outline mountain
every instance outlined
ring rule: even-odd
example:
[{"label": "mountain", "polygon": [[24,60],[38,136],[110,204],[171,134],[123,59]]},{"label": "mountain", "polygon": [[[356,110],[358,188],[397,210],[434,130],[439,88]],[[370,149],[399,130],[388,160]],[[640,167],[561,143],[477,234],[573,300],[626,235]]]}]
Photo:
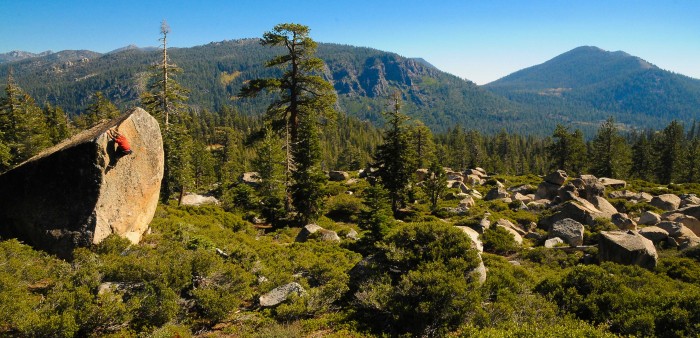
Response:
[{"label": "mountain", "polygon": [[[607,52],[595,47],[580,47],[539,65],[524,69],[484,86],[480,86],[440,70],[421,58],[408,58],[389,52],[368,48],[320,42],[317,54],[327,65],[324,75],[334,86],[339,96],[339,109],[349,115],[378,124],[383,122],[382,112],[388,110],[388,97],[395,91],[399,91],[404,99],[403,111],[410,116],[421,120],[434,131],[444,131],[459,124],[466,129],[475,129],[489,133],[505,130],[522,134],[550,135],[556,124],[571,125],[591,136],[608,116],[614,116],[618,122],[636,128],[657,127],[675,119],[690,122],[696,115],[695,107],[700,105],[700,81],[662,70],[646,61],[622,52]],[[39,102],[60,106],[72,114],[80,114],[87,106],[93,93],[100,90],[121,108],[137,106],[145,86],[150,66],[159,60],[159,50],[128,46],[105,54],[82,50],[59,52],[0,64],[0,86],[4,86],[10,66],[19,84]],[[265,61],[285,52],[281,49],[261,46],[257,38],[216,42],[189,48],[169,48],[170,60],[185,71],[176,78],[180,83],[191,90],[189,104],[198,109],[217,110],[230,104],[248,116],[261,114],[272,99],[272,94],[253,99],[239,99],[235,97],[245,82],[255,78],[278,76],[280,69],[264,67]]]},{"label": "mountain", "polygon": [[124,47],[118,48],[107,53],[116,53],[131,50],[151,51],[157,50],[160,48],[156,47],[139,47],[135,45],[131,44],[129,45]]},{"label": "mountain", "polygon": [[[467,128],[478,128],[485,131],[496,131],[503,128],[523,133],[540,126],[536,119],[526,118],[513,103],[470,82],[439,70],[421,59],[407,58],[395,54],[374,49],[335,44],[320,43],[317,54],[327,65],[324,76],[333,84],[339,95],[339,109],[350,115],[381,124],[381,112],[389,109],[388,98],[395,90],[401,91],[404,101],[404,113],[421,120],[436,131],[443,131],[458,123]],[[90,96],[97,91],[102,91],[115,103],[123,108],[137,105],[139,96],[145,87],[149,66],[159,59],[159,51],[137,48],[127,48],[102,55],[86,51],[65,51],[41,57],[0,64],[0,87],[6,81],[8,68],[12,66],[17,82],[38,101],[59,106],[74,114],[82,112],[90,102]],[[171,61],[185,70],[178,77],[178,81],[191,90],[189,104],[204,109],[216,110],[225,105],[233,105],[245,114],[261,114],[272,98],[265,95],[256,99],[236,99],[236,95],[243,84],[250,79],[280,75],[280,69],[264,67],[265,61],[285,52],[280,48],[261,47],[257,38],[216,42],[189,48],[169,48]],[[72,56],[68,59],[57,59],[56,55]]]},{"label": "mountain", "polygon": [[0,53],[0,64],[3,63],[17,61],[29,58],[38,57],[48,55],[52,53],[51,51],[47,51],[40,53],[34,53],[22,51],[11,51],[7,53]]},{"label": "mountain", "polygon": [[573,120],[585,121],[585,115],[600,118],[613,115],[619,122],[642,127],[655,127],[674,119],[689,121],[697,117],[697,108],[700,104],[700,80],[663,70],[640,58],[621,51],[609,52],[596,47],[583,46],[562,54],[542,64],[520,70],[482,87],[504,96],[515,102],[544,110],[565,110]]}]

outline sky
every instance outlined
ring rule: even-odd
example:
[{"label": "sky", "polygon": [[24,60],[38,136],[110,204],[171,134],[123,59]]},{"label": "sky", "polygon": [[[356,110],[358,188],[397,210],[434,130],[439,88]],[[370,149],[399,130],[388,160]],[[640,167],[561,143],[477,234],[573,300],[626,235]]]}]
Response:
[{"label": "sky", "polygon": [[621,50],[644,59],[664,69],[700,79],[700,0],[602,0],[572,1],[558,0],[485,0],[481,1],[461,0],[402,1],[330,0],[256,0],[209,1],[205,0],[118,0],[67,1],[59,0],[0,0],[0,53],[18,50],[33,52],[85,49],[100,52],[106,52],[132,44],[142,47],[158,45],[160,22],[165,19],[171,28],[169,47],[190,47],[218,41],[245,38],[258,38],[277,24],[290,22],[303,24],[311,27],[311,37],[317,41],[375,48],[408,57],[421,57],[442,70],[479,84],[486,84],[521,69],[542,63],[573,48],[584,45],[595,46],[611,51]]}]

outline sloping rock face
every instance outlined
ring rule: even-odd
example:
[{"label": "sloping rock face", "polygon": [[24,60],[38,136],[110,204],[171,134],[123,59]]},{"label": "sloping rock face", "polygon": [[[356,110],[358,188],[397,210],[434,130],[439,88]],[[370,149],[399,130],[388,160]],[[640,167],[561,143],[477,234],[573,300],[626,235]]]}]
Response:
[{"label": "sloping rock face", "polygon": [[[43,152],[0,176],[0,236],[18,238],[40,249],[66,257],[70,256],[73,248],[98,243],[112,233],[125,237],[137,244],[153,217],[157,205],[164,165],[162,138],[157,121],[142,109],[136,108],[115,119],[102,123],[69,139]],[[117,156],[115,143],[106,135],[106,131],[115,126],[130,141],[133,153],[122,157]]]}]

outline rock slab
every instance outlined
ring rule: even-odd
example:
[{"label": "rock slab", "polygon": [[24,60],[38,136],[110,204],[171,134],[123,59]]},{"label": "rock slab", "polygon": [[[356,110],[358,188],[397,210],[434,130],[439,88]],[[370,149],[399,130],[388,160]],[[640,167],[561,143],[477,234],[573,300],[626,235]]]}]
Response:
[{"label": "rock slab", "polygon": [[[69,258],[74,247],[96,244],[113,233],[138,243],[153,217],[158,201],[164,166],[163,144],[160,129],[156,120],[141,108],[135,108],[120,116],[80,133],[48,149],[0,176],[0,236],[17,238],[37,248]],[[119,157],[114,143],[105,132],[115,126],[130,142],[134,153]]]}]

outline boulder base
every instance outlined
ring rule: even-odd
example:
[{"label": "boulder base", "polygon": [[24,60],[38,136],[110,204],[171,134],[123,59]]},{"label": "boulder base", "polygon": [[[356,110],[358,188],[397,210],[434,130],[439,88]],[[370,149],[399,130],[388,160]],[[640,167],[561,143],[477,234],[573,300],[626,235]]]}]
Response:
[{"label": "boulder base", "polygon": [[[143,109],[136,108],[119,117],[105,122],[70,138],[32,158],[0,176],[0,235],[4,237],[16,237],[40,249],[67,257],[71,255],[73,247],[95,245],[113,233],[138,243],[153,217],[158,201],[164,166],[163,144],[158,122]],[[133,153],[125,156],[118,156],[114,142],[105,133],[115,126],[130,142]]]}]

